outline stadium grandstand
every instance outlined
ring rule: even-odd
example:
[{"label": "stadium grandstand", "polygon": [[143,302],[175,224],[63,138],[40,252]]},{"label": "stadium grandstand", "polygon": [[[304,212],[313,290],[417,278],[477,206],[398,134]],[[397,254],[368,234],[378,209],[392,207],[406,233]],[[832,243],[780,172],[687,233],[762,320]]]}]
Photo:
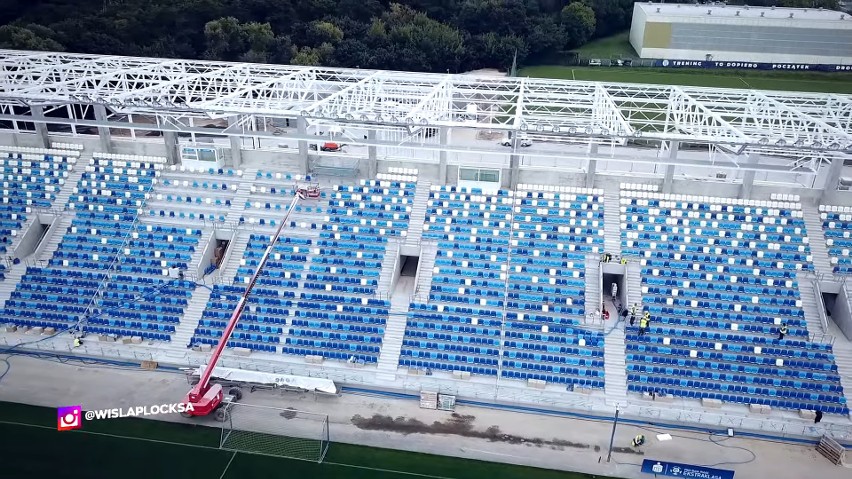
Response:
[{"label": "stadium grandstand", "polygon": [[[276,228],[291,212],[223,359],[227,367],[327,378],[340,383],[411,392],[434,390],[473,400],[592,412],[735,428],[812,438],[828,434],[849,442],[852,432],[846,393],[852,386],[852,305],[846,278],[852,273],[852,198],[847,161],[852,150],[852,97],[840,95],[394,72],[0,50],[0,164],[3,170],[2,242],[4,261],[0,291],[4,345],[193,366],[205,364]],[[319,186],[319,198],[293,199],[303,184]],[[826,417],[814,426],[817,409]]]}]

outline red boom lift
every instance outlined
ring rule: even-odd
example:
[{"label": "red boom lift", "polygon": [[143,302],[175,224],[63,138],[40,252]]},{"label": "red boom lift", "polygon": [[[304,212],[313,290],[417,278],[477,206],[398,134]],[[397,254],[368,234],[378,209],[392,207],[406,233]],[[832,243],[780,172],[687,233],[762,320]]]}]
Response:
[{"label": "red boom lift", "polygon": [[299,201],[305,199],[316,199],[320,197],[319,185],[315,184],[297,186],[295,195],[286,214],[280,223],[269,245],[263,255],[243,294],[239,300],[219,342],[211,357],[207,367],[199,381],[188,393],[183,402],[193,407],[182,413],[185,417],[200,416],[205,416],[216,411],[216,420],[224,420],[226,416],[223,406],[228,403],[240,400],[243,392],[238,388],[230,388],[228,397],[224,396],[223,389],[220,384],[210,382],[213,371],[235,327],[238,322],[247,303],[250,294],[291,213]]}]

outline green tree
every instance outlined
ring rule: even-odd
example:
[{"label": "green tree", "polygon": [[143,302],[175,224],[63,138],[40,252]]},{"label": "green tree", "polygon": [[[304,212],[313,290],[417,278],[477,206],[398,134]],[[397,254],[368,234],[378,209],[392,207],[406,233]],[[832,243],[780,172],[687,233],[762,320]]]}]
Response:
[{"label": "green tree", "polygon": [[226,17],[206,23],[205,34],[207,48],[204,54],[205,58],[232,61],[245,61],[264,62],[268,60],[270,47],[276,42],[276,38],[271,28],[270,24],[253,22],[241,23],[235,17]]},{"label": "green tree", "polygon": [[393,52],[395,62],[391,68],[401,70],[441,72],[446,71],[457,72],[465,52],[462,35],[458,29],[431,19],[425,14],[398,4],[391,4],[390,11],[382,17],[387,29],[387,48]]},{"label": "green tree", "polygon": [[64,51],[64,47],[48,35],[46,34],[50,29],[36,25],[36,33],[33,29],[10,25],[4,25],[0,27],[0,48],[27,50],[50,51]]},{"label": "green tree", "polygon": [[499,35],[525,35],[528,28],[527,21],[527,8],[522,0],[464,0],[460,7],[457,19],[459,26],[473,35],[489,33],[493,32]]},{"label": "green tree", "polygon": [[567,42],[565,46],[569,49],[584,45],[593,35],[596,28],[596,20],[594,11],[584,3],[574,2],[563,8],[561,15],[561,26],[565,33]]}]

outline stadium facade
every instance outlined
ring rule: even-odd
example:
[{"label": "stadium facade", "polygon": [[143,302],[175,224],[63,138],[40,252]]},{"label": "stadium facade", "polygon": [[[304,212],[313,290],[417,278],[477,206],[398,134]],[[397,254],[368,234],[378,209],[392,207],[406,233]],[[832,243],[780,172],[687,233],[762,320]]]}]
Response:
[{"label": "stadium facade", "polygon": [[630,34],[630,43],[641,58],[696,61],[701,62],[748,62],[768,64],[852,65],[852,15],[842,12],[813,9],[736,6],[720,4],[681,4],[635,3]]}]

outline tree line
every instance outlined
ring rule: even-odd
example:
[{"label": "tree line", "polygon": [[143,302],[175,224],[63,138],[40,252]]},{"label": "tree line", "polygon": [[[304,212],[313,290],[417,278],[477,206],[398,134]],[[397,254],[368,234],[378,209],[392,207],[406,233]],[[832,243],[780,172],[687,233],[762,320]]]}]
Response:
[{"label": "tree line", "polygon": [[519,64],[544,62],[596,38],[625,30],[631,21],[633,0],[327,0],[89,0],[6,0],[7,8],[0,9],[0,48],[61,51],[103,54],[278,63],[438,72],[457,72],[483,68],[508,68],[516,52]]},{"label": "tree line", "polygon": [[[121,55],[307,65],[454,73],[483,68],[508,69],[516,55],[518,65],[549,63],[589,41],[626,30],[631,24],[634,0],[86,0],[5,0],[0,16],[0,48]],[[778,5],[798,6],[803,3],[835,9],[838,0],[778,0]],[[743,0],[753,6],[777,0]]]}]

